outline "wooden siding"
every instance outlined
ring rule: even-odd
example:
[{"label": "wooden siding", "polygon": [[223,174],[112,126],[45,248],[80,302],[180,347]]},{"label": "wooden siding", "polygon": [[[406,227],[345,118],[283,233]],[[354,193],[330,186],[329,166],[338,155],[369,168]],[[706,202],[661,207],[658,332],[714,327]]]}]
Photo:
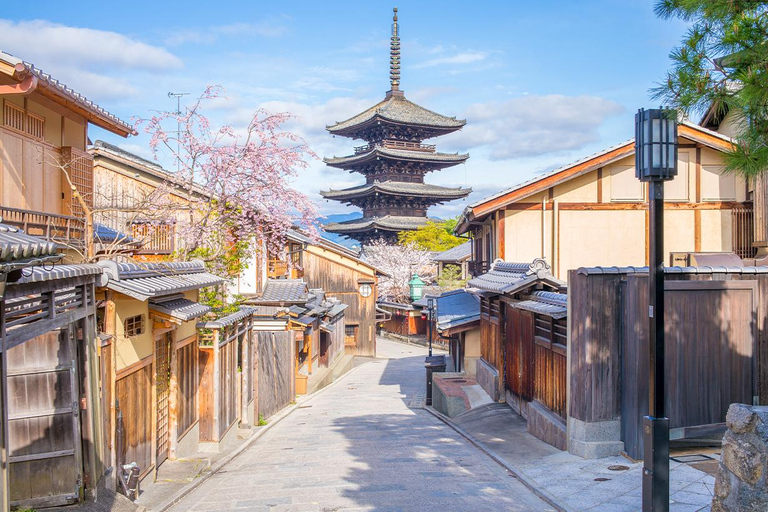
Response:
[{"label": "wooden siding", "polygon": [[620,377],[621,301],[620,280],[617,275],[583,275],[571,270],[569,274],[569,293],[572,306],[569,338],[570,348],[570,366],[571,370],[569,415],[582,421],[589,422],[606,421],[618,419],[620,414]]},{"label": "wooden siding", "polygon": [[[665,331],[666,377],[665,406],[671,429],[717,427],[724,424],[726,411],[731,403],[751,403],[754,394],[755,334],[754,315],[756,310],[757,288],[755,281],[667,281],[665,285]],[[643,454],[641,423],[648,410],[648,365],[647,276],[629,275],[624,286],[624,305],[622,412],[622,435],[627,453],[636,458]]]},{"label": "wooden siding", "polygon": [[199,354],[198,353],[198,345],[196,340],[177,349],[177,384],[178,388],[177,399],[177,434],[180,438],[197,420],[197,393],[198,365]]},{"label": "wooden siding", "polygon": [[199,375],[198,380],[199,384],[197,401],[199,405],[199,440],[204,441],[214,439],[214,395],[213,391],[214,387],[214,357],[212,349],[205,348],[198,351],[198,369]]},{"label": "wooden siding", "polygon": [[[375,355],[376,313],[375,309],[376,299],[376,292],[365,298],[358,293],[358,280],[365,280],[369,282],[375,278],[372,270],[366,273],[353,268],[353,260],[348,259],[349,265],[342,264],[335,260],[345,258],[329,251],[327,258],[313,252],[305,250],[303,255],[304,269],[304,279],[311,288],[322,288],[326,293],[327,297],[339,299],[343,303],[349,306],[345,311],[345,323],[359,325],[357,345],[348,349],[356,355],[369,356]],[[323,249],[312,249],[321,251]]]},{"label": "wooden siding", "polygon": [[237,403],[238,347],[239,343],[238,340],[234,340],[220,347],[220,363],[218,388],[219,392],[218,431],[218,439],[219,441],[238,418]]},{"label": "wooden siding", "polygon": [[81,446],[78,409],[73,407],[79,396],[75,362],[76,351],[70,329],[48,333],[8,350],[8,451],[10,503],[22,506],[52,506],[77,502],[82,473]]},{"label": "wooden siding", "polygon": [[267,419],[286,406],[294,399],[294,372],[295,344],[293,331],[254,332],[257,338],[258,362],[257,376],[258,380],[258,414]]},{"label": "wooden siding", "polygon": [[139,466],[142,475],[146,475],[153,466],[152,461],[152,426],[153,366],[149,357],[150,363],[142,366],[128,375],[118,379],[116,383],[116,398],[123,420],[124,430],[123,455],[122,459],[127,463],[136,462]]}]

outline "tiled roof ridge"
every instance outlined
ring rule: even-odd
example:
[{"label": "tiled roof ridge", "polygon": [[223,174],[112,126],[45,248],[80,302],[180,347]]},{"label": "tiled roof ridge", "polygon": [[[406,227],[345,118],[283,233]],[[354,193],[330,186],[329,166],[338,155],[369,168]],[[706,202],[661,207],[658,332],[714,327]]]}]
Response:
[{"label": "tiled roof ridge", "polygon": [[52,87],[81,107],[86,109],[107,120],[123,128],[130,134],[137,135],[137,133],[131,125],[106,110],[87,98],[36,67],[32,64],[0,50],[0,57],[8,63],[16,66],[16,73],[22,80],[31,74],[48,86]]}]

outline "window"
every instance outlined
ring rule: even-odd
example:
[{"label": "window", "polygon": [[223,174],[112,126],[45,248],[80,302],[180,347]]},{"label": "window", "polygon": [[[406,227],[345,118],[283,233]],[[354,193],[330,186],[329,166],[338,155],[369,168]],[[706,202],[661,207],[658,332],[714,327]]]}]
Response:
[{"label": "window", "polygon": [[124,335],[127,337],[132,337],[140,335],[144,333],[145,326],[144,325],[144,315],[137,315],[132,317],[127,318],[124,322]]},{"label": "window", "polygon": [[27,134],[36,139],[43,140],[44,136],[45,119],[41,116],[27,112],[21,107],[7,101],[4,103],[3,116],[3,122],[5,126],[14,130]]},{"label": "window", "polygon": [[358,330],[359,326],[357,325],[345,325],[345,347],[355,347],[357,343]]}]

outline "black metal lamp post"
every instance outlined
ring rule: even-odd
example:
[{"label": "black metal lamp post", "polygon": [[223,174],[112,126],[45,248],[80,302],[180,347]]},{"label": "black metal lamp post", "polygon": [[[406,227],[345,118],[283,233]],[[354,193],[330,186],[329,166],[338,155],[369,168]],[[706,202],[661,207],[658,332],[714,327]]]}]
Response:
[{"label": "black metal lamp post", "polygon": [[432,347],[433,329],[433,322],[434,302],[434,298],[428,298],[427,302],[428,306],[428,320],[429,324],[428,325],[429,333],[428,337],[429,349],[429,356],[433,355]]},{"label": "black metal lamp post", "polygon": [[636,176],[641,182],[649,182],[649,341],[649,415],[643,418],[644,461],[642,503],[644,512],[666,512],[669,508],[669,421],[665,413],[665,350],[664,327],[664,273],[663,232],[664,181],[672,180],[677,174],[677,131],[676,112],[659,109],[644,110],[640,108],[635,118],[635,142]]}]

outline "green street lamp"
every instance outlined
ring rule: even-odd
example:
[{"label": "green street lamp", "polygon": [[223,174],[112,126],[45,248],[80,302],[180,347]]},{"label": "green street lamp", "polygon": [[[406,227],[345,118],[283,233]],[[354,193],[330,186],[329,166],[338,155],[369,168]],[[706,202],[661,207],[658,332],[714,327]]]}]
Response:
[{"label": "green street lamp", "polygon": [[426,283],[417,275],[419,274],[414,274],[412,278],[409,282],[409,286],[410,296],[411,301],[416,301],[422,298],[423,294],[423,288]]}]

